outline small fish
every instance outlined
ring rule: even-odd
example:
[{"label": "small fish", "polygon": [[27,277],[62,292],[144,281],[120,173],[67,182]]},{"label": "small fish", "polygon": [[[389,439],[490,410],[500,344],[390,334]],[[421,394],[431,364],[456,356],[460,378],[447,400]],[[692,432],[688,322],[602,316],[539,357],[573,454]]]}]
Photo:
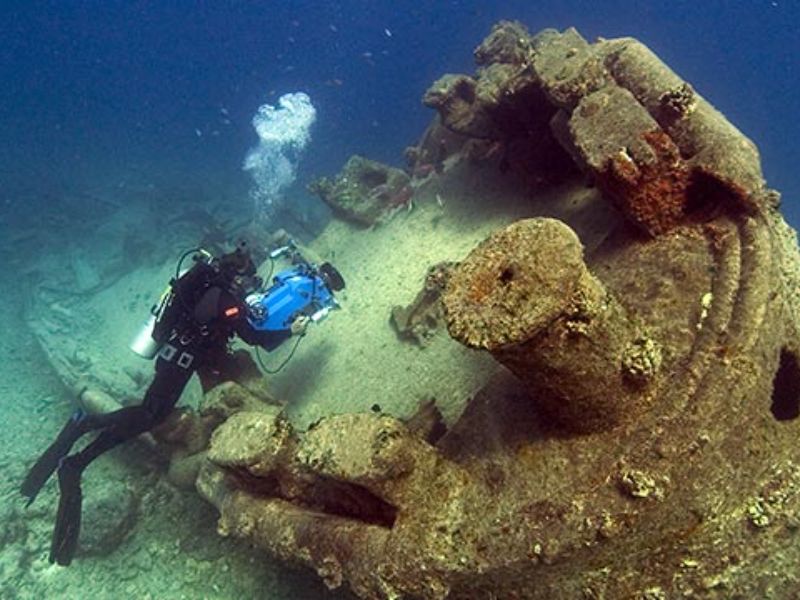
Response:
[{"label": "small fish", "polygon": [[194,131],[196,135],[199,138],[203,136],[202,131],[196,128],[195,127]]},{"label": "small fish", "polygon": [[221,107],[220,109],[220,113],[226,116],[226,117],[229,116],[229,112],[225,107]]},{"label": "small fish", "polygon": [[362,58],[367,59],[372,59],[373,57],[373,53],[369,51],[366,51],[361,54]]},{"label": "small fish", "polygon": [[331,32],[338,33],[338,29],[334,24],[330,24],[329,27],[329,29]]},{"label": "small fish", "polygon": [[390,38],[392,37],[392,32],[387,28],[385,28],[384,31],[385,35]]},{"label": "small fish", "polygon": [[439,207],[442,208],[443,208],[444,204],[444,201],[439,193],[436,193],[435,196],[436,201]]}]

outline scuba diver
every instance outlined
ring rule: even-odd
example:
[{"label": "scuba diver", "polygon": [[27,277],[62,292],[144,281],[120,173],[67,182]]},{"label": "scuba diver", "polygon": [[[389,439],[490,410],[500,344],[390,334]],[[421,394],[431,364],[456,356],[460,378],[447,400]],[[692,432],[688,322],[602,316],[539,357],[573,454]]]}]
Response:
[{"label": "scuba diver", "polygon": [[[202,380],[219,380],[221,364],[230,356],[229,341],[236,335],[247,343],[271,351],[293,336],[302,336],[309,322],[320,318],[338,305],[332,294],[345,286],[337,270],[327,262],[317,267],[304,260],[291,244],[271,253],[270,259],[290,252],[296,267],[278,274],[267,292],[257,293],[261,283],[246,245],[242,243],[233,251],[218,258],[199,248],[188,251],[181,257],[174,277],[158,305],[153,307],[148,325],[130,347],[145,358],[155,358],[155,375],[140,405],[127,407],[105,414],[89,414],[79,409],[72,415],[55,440],[39,458],[27,474],[20,491],[32,503],[47,480],[57,469],[60,495],[49,560],[65,567],[70,564],[76,550],[80,528],[82,499],[81,476],[85,468],[99,455],[155,427],[171,413],[193,373],[197,372]],[[100,433],[79,452],[69,454],[72,447],[84,434],[94,431]],[[181,273],[182,261],[193,252],[195,265]]]}]

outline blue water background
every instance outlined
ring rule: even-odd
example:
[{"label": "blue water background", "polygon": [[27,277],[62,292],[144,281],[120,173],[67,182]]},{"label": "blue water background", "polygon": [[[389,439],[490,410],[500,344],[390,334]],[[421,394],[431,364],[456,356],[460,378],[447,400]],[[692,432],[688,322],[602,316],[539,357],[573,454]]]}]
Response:
[{"label": "blue water background", "polygon": [[759,145],[768,182],[784,193],[784,211],[794,225],[800,225],[799,181],[798,72],[800,3],[783,1],[626,2],[532,1],[294,1],[278,2],[96,1],[4,2],[0,12],[0,210],[25,210],[17,204],[24,193],[46,188],[50,193],[104,176],[119,182],[192,183],[193,189],[226,190],[241,198],[243,212],[251,210],[245,195],[250,182],[240,168],[246,151],[256,142],[250,122],[256,108],[288,91],[307,91],[319,110],[314,138],[302,164],[297,187],[316,175],[336,172],[349,154],[359,153],[400,166],[404,147],[416,141],[433,114],[419,102],[427,86],[445,72],[473,72],[472,51],[498,19],[519,19],[532,30],[576,26],[587,39],[633,35],[647,44]]}]

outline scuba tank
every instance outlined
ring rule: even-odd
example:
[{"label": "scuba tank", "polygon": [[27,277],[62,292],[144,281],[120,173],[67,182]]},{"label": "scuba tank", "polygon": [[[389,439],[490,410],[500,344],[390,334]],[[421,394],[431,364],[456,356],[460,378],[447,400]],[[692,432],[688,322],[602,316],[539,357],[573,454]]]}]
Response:
[{"label": "scuba tank", "polygon": [[152,335],[156,324],[156,316],[151,314],[138,331],[129,345],[129,348],[135,353],[143,358],[148,359],[153,359],[161,347],[161,344],[154,339]]},{"label": "scuba tank", "polygon": [[[154,358],[161,348],[165,340],[163,335],[159,335],[163,329],[163,318],[165,313],[174,300],[174,292],[171,284],[162,294],[158,303],[151,308],[149,317],[145,321],[136,333],[129,346],[132,351],[143,358],[148,359]],[[155,331],[158,327],[159,332]]]},{"label": "scuba tank", "polygon": [[182,268],[183,261],[189,254],[196,253],[195,262],[203,262],[208,264],[213,257],[205,250],[201,248],[192,248],[184,253],[180,258],[177,265],[175,276],[161,295],[157,303],[152,306],[148,317],[136,333],[128,347],[135,353],[146,359],[153,359],[161,348],[176,322],[178,317],[175,305],[177,284],[192,268]]}]

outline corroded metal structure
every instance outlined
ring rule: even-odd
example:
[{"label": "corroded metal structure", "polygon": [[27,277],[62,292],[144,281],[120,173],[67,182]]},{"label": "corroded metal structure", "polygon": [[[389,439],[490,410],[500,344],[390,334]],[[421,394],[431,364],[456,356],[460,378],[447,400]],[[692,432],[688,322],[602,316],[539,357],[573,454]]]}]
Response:
[{"label": "corroded metal structure", "polygon": [[455,272],[444,300],[451,335],[468,345],[488,350],[529,386],[531,395],[538,399],[540,409],[567,429],[584,432],[607,429],[635,418],[652,399],[652,384],[661,362],[660,345],[647,336],[644,328],[630,317],[622,305],[585,266],[579,239],[566,225],[556,219],[528,219],[516,223],[483,242]]},{"label": "corroded metal structure", "polygon": [[[517,23],[500,23],[477,50],[478,76],[449,75],[435,83],[425,101],[439,110],[442,124],[466,139],[514,150],[537,144],[562,148],[622,213],[621,225],[589,253],[566,224],[544,219],[518,222],[490,237],[451,272],[443,300],[451,335],[467,344],[487,350],[517,375],[476,396],[446,434],[433,444],[396,419],[379,413],[330,416],[301,433],[275,413],[247,410],[234,414],[215,431],[198,482],[199,491],[220,510],[220,532],[249,539],[279,557],[311,565],[333,588],[345,583],[362,598],[556,598],[789,597],[800,589],[796,568],[800,530],[800,396],[800,260],[795,236],[777,212],[777,194],[765,187],[755,146],[642,45],[631,38],[588,43],[573,30],[530,35]],[[510,156],[510,169],[524,170],[533,152]]]}]

